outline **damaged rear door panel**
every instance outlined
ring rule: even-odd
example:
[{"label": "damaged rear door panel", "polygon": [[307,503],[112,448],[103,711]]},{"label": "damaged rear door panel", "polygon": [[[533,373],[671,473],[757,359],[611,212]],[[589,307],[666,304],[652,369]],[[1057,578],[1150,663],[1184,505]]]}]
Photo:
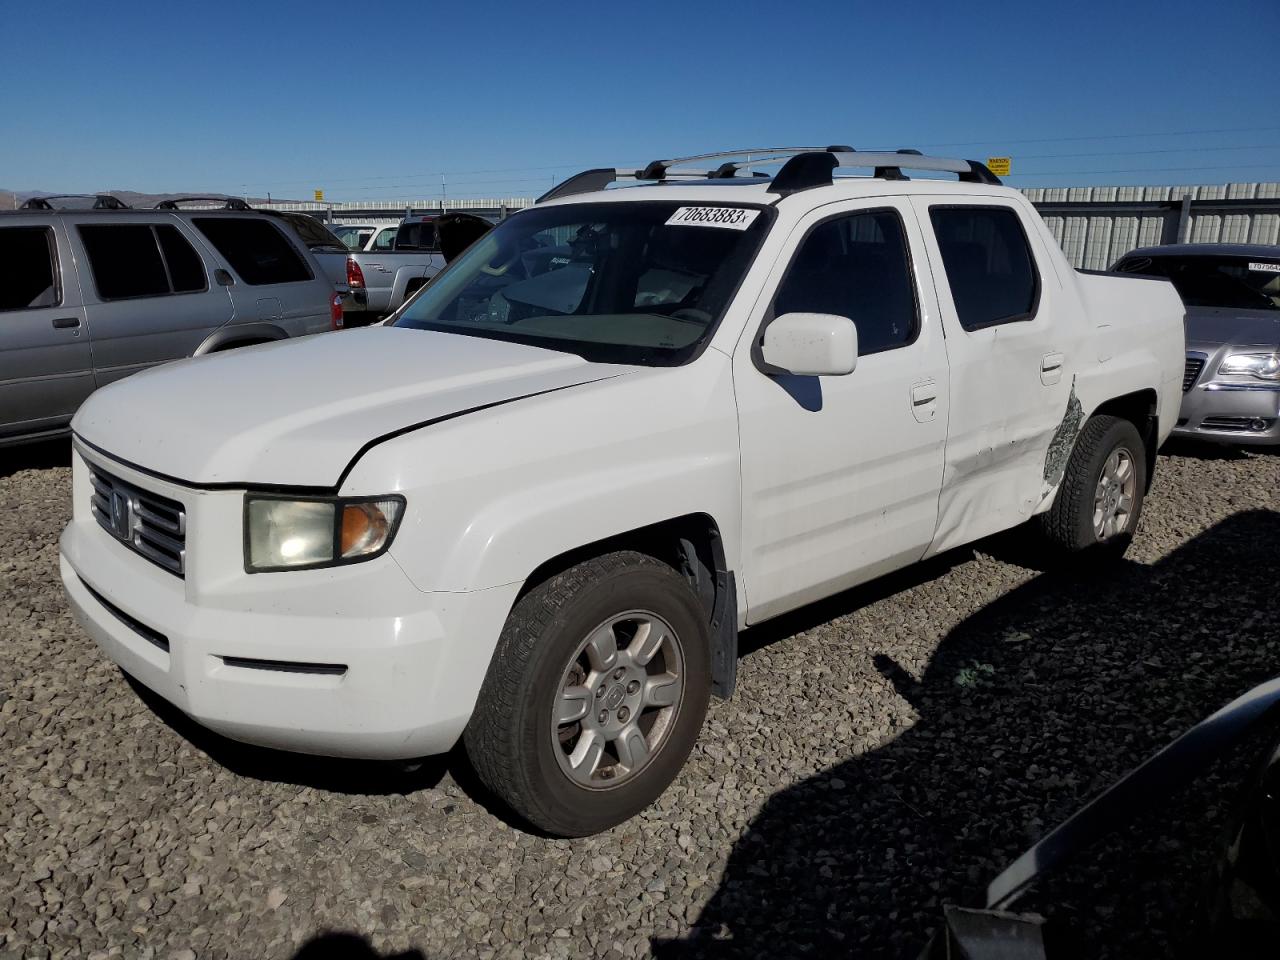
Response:
[{"label": "damaged rear door panel", "polygon": [[1074,387],[1088,330],[1073,291],[1063,286],[1054,247],[1045,241],[1041,222],[1025,203],[1015,198],[915,197],[916,214],[925,228],[927,252],[938,292],[950,369],[950,417],[937,531],[929,553],[937,553],[1023,522],[1045,502],[1060,478],[1084,416]]}]

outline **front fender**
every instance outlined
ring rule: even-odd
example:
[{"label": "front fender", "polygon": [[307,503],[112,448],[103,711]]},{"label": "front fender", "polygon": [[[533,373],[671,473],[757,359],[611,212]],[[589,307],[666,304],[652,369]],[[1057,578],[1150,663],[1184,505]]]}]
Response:
[{"label": "front fender", "polygon": [[524,581],[538,566],[565,552],[648,525],[692,514],[707,514],[718,524],[729,568],[734,568],[739,549],[740,473],[736,419],[727,358],[711,351],[687,367],[644,370],[531,398],[521,399],[414,431],[370,449],[348,474],[342,493],[404,493],[407,512],[390,553],[422,590],[468,591]]},{"label": "front fender", "polygon": [[252,322],[237,324],[233,322],[220,327],[207,337],[194,351],[193,356],[198,356],[213,352],[240,343],[252,343],[276,341],[288,339],[288,332],[274,324],[265,322]]}]

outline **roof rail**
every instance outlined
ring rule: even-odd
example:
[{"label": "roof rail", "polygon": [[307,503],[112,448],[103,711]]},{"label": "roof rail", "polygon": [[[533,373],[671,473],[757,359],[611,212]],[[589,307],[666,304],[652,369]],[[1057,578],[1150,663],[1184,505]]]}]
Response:
[{"label": "roof rail", "polygon": [[[563,181],[539,197],[535,203],[583,193],[598,191],[619,180],[628,179],[666,182],[675,179],[724,179],[736,177],[742,168],[785,160],[772,182],[770,192],[784,194],[832,183],[832,176],[837,167],[870,167],[877,179],[906,180],[901,168],[956,173],[961,181],[997,185],[1001,183],[984,164],[973,160],[959,160],[926,156],[917,150],[906,148],[891,152],[860,152],[847,145],[832,145],[824,147],[769,147],[711,153],[651,162],[641,169],[595,168],[583,171]],[[723,161],[714,170],[672,170],[692,162]],[[755,178],[768,178],[762,174],[754,174]]]},{"label": "roof rail", "polygon": [[254,209],[241,198],[221,196],[184,196],[161,201],[155,205],[154,209],[161,210],[180,210],[179,204],[192,202],[213,203],[222,203],[222,209],[230,210],[248,211]]},{"label": "roof rail", "polygon": [[[621,180],[654,180],[653,176],[647,176],[648,168],[643,170],[612,168],[593,168],[579,173],[563,181],[536,199],[535,204],[562,197],[602,190],[609,184]],[[710,179],[724,176],[713,170],[669,172],[655,179],[664,182],[683,179]],[[757,174],[752,178],[767,179],[765,174]]]},{"label": "roof rail", "polygon": [[49,201],[53,200],[76,199],[94,199],[91,209],[98,210],[116,210],[129,209],[129,206],[117,198],[108,194],[63,194],[59,195],[49,195],[42,197],[33,197],[24,202],[19,209],[29,210],[52,211],[56,209],[66,209],[54,207]]},{"label": "roof rail", "polygon": [[919,170],[956,173],[961,181],[999,186],[1002,182],[983,164],[975,160],[964,160],[927,156],[913,149],[901,149],[891,152],[815,151],[793,155],[782,167],[774,177],[768,192],[785,195],[798,191],[831,184],[834,171],[839,167],[869,167],[873,169],[873,177],[891,180],[906,180],[902,167]]}]

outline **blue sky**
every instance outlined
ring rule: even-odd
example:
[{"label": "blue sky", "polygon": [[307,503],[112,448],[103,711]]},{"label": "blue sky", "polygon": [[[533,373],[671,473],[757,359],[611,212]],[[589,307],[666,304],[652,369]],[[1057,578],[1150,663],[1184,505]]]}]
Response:
[{"label": "blue sky", "polygon": [[421,198],[448,196],[529,196],[583,166],[636,164],[658,157],[756,145],[841,142],[864,148],[914,146],[963,157],[1013,156],[1014,185],[1093,183],[1212,183],[1233,180],[1280,180],[1280,1],[1224,0],[1217,2],[892,2],[584,3],[279,2],[34,4],[0,0],[7,49],[0,63],[0,189],[206,191],[303,198],[322,187],[328,199]]}]

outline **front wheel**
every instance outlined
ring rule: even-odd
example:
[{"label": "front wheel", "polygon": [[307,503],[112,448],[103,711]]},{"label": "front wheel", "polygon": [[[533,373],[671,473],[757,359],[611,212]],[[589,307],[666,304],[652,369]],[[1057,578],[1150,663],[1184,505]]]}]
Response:
[{"label": "front wheel", "polygon": [[553,835],[580,836],[606,830],[644,809],[664,791],[684,764],[702,725],[711,691],[709,635],[705,612],[684,579],[670,567],[647,555],[626,551],[587,560],[539,584],[518,601],[505,626],[464,738],[467,754],[480,779],[520,817]]},{"label": "front wheel", "polygon": [[1089,420],[1077,439],[1052,508],[1035,519],[1041,536],[1061,556],[1122,556],[1131,541],[1141,515],[1147,479],[1146,445],[1131,421],[1102,414]]}]

